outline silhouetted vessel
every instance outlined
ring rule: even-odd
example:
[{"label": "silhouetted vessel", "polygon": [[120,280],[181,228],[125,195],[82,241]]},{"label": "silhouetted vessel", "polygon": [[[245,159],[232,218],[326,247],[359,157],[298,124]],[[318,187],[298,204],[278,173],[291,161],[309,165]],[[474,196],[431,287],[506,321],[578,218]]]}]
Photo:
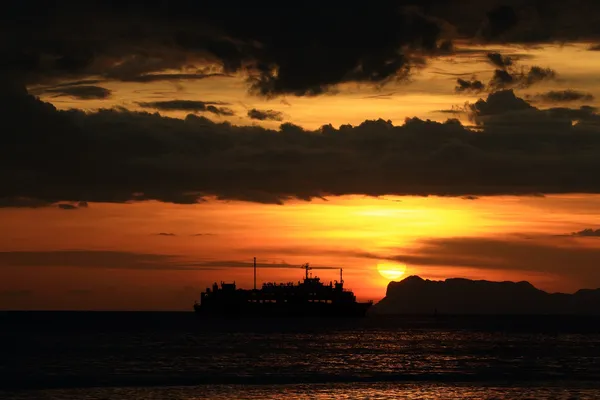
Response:
[{"label": "silhouetted vessel", "polygon": [[265,316],[288,317],[364,317],[367,311],[373,305],[372,301],[361,303],[357,301],[353,292],[343,287],[343,270],[340,268],[340,281],[331,282],[327,285],[322,283],[318,277],[308,276],[311,269],[308,263],[300,267],[306,270],[303,282],[279,284],[271,283],[263,283],[261,290],[256,288],[256,257],[254,263],[254,289],[238,289],[235,283],[227,283],[221,282],[220,286],[216,283],[201,294],[200,301],[194,304],[194,309],[196,313],[209,316]]}]

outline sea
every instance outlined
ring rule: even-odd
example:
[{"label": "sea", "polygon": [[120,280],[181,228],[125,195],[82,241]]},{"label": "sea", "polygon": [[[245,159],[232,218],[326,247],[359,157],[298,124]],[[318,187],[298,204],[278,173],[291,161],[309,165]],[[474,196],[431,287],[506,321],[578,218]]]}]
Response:
[{"label": "sea", "polygon": [[195,400],[200,399],[588,399],[600,399],[600,318],[582,317],[516,316],[378,316],[356,319],[206,319],[189,312],[0,312],[0,398],[20,400],[41,399],[133,399]]}]

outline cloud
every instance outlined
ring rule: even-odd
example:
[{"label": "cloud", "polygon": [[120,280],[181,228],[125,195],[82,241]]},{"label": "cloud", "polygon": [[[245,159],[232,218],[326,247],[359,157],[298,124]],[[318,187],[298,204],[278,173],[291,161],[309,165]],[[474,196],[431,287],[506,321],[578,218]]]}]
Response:
[{"label": "cloud", "polygon": [[488,11],[482,25],[482,34],[487,40],[491,40],[500,36],[516,26],[519,22],[519,18],[515,10],[509,5],[501,5]]},{"label": "cloud", "polygon": [[72,204],[64,203],[60,203],[56,206],[59,208],[65,210],[73,210],[77,209],[77,206]]},{"label": "cloud", "polygon": [[283,120],[283,113],[278,111],[272,110],[259,110],[254,108],[249,110],[247,114],[249,118],[264,121],[264,120],[281,121]]},{"label": "cloud", "polygon": [[502,194],[599,193],[600,185],[594,171],[600,167],[600,116],[591,107],[538,109],[508,90],[494,93],[465,108],[477,128],[471,129],[452,119],[442,123],[412,118],[399,125],[383,120],[365,121],[357,126],[343,125],[337,129],[328,124],[313,132],[285,122],[278,130],[213,122],[203,117],[190,114],[184,120],[143,112],[133,112],[122,109],[85,112],[75,110],[61,111],[29,95],[21,88],[6,83],[0,93],[0,118],[5,132],[14,132],[0,145],[0,205],[35,206],[49,203],[102,202],[120,202],[154,200],[192,205],[212,195],[222,199],[282,204],[291,199],[307,200],[329,196],[353,194],[371,195],[430,195],[477,196]]},{"label": "cloud", "polygon": [[[288,94],[305,95],[323,93],[340,82],[357,81],[378,84],[406,76],[419,58],[452,53],[452,40],[458,38],[486,43],[547,43],[590,40],[598,31],[595,17],[600,11],[600,6],[594,0],[577,0],[575,4],[552,0],[532,4],[521,0],[492,1],[484,0],[475,5],[456,0],[419,2],[409,1],[386,2],[376,5],[348,4],[342,9],[323,4],[274,4],[260,1],[250,4],[242,2],[202,4],[187,0],[147,4],[143,7],[112,7],[101,2],[84,2],[75,7],[67,1],[58,1],[51,5],[40,0],[27,0],[23,7],[10,7],[5,10],[5,21],[27,21],[31,23],[9,23],[0,25],[0,34],[13,39],[0,44],[0,52],[4,55],[0,67],[3,72],[21,75],[28,83],[99,77],[144,83],[173,74],[172,79],[201,79],[212,73],[251,75],[252,91],[266,95]],[[95,15],[91,24],[88,15]]]},{"label": "cloud", "polygon": [[107,74],[111,78],[117,78],[121,81],[130,82],[146,83],[162,81],[182,81],[203,80],[209,78],[226,77],[230,77],[230,75],[219,73],[212,73],[208,74],[202,73],[196,73],[192,74],[186,73],[153,73],[151,74],[145,74],[129,76],[116,76],[113,74]]},{"label": "cloud", "polygon": [[490,88],[495,90],[500,89],[514,87],[526,88],[543,81],[556,79],[557,74],[555,71],[549,68],[544,68],[537,66],[532,66],[529,70],[525,70],[518,72],[501,69],[497,69],[489,83]]},{"label": "cloud", "polygon": [[[236,260],[211,260],[202,262],[189,264],[193,267],[202,269],[207,268],[215,268],[219,269],[224,268],[253,268],[253,262],[249,262]],[[277,262],[261,262],[257,259],[257,267],[262,269],[267,268],[300,269],[302,265],[296,264],[289,264],[283,261]],[[310,264],[315,270],[326,269],[328,270],[339,269],[339,267],[326,266],[320,265],[314,265]]]},{"label": "cloud", "polygon": [[492,92],[499,90],[513,88],[527,88],[535,84],[545,81],[557,79],[557,72],[550,68],[543,68],[539,66],[526,67],[517,65],[515,60],[523,57],[522,55],[504,56],[499,53],[487,53],[486,57],[489,62],[496,67],[492,77],[486,86],[480,81],[473,78],[471,81],[462,79],[457,79],[458,85],[455,89],[456,92],[469,91],[482,91],[486,89]]},{"label": "cloud", "polygon": [[512,66],[513,62],[511,58],[512,57],[503,56],[499,53],[488,53],[487,55],[488,61],[498,68],[506,69],[508,67]]},{"label": "cloud", "polygon": [[37,208],[46,207],[50,206],[52,202],[44,200],[24,197],[18,196],[11,196],[9,197],[0,197],[0,207],[25,208]]},{"label": "cloud", "polygon": [[17,196],[9,197],[0,197],[0,208],[8,207],[15,208],[43,208],[55,206],[56,207],[63,210],[72,210],[80,208],[88,208],[89,206],[87,202],[83,201],[72,203],[56,203],[52,200],[45,200],[23,197]]},{"label": "cloud", "polygon": [[198,233],[190,235],[193,236],[198,237],[201,236],[213,236],[216,234],[212,233]]},{"label": "cloud", "polygon": [[482,82],[476,79],[468,80],[463,79],[458,77],[457,82],[457,86],[455,87],[455,91],[460,93],[465,92],[480,92],[484,90],[486,86]]},{"label": "cloud", "polygon": [[[119,251],[77,250],[58,250],[56,251],[12,251],[0,252],[0,267],[36,267],[41,268],[64,267],[135,270],[191,270],[218,270],[230,268],[253,268],[253,261],[225,260],[207,260],[190,262],[179,256],[163,254],[154,254]],[[285,268],[300,269],[300,265],[287,263],[283,261],[265,261],[257,260],[257,268]],[[338,269],[338,267],[315,265],[315,269]]]},{"label": "cloud", "polygon": [[33,295],[33,291],[24,289],[11,289],[7,290],[0,290],[0,299],[8,300],[12,300],[26,298],[30,297]]},{"label": "cloud", "polygon": [[600,229],[594,229],[596,230],[589,228],[576,232],[571,233],[573,236],[586,237],[600,237]]},{"label": "cloud", "polygon": [[0,267],[7,266],[30,267],[65,267],[115,269],[156,270],[184,270],[195,269],[176,256],[168,255],[112,251],[78,250],[65,250],[63,251],[14,251],[0,252]]},{"label": "cloud", "polygon": [[161,236],[178,236],[174,233],[166,232],[159,232],[161,233],[157,233],[156,235]]},{"label": "cloud", "polygon": [[496,89],[500,89],[508,87],[514,85],[516,81],[512,74],[502,69],[498,69],[494,71],[494,74],[489,83],[490,87]]},{"label": "cloud", "polygon": [[582,106],[578,108],[555,107],[546,109],[538,109],[523,99],[516,96],[512,89],[499,91],[489,94],[486,100],[480,99],[476,102],[465,107],[468,112],[469,119],[478,125],[486,128],[486,132],[502,132],[506,133],[510,131],[520,135],[514,146],[528,146],[528,141],[541,136],[550,141],[556,141],[550,138],[558,134],[563,135],[569,132],[590,132],[595,132],[600,121],[596,108],[588,106]]},{"label": "cloud", "polygon": [[478,117],[482,117],[507,113],[531,110],[536,108],[523,99],[516,96],[513,90],[502,90],[488,95],[487,100],[480,99],[475,103],[469,106],[472,112]]},{"label": "cloud", "polygon": [[594,101],[594,96],[590,93],[584,92],[568,89],[570,90],[547,91],[549,92],[535,94],[535,95],[526,97],[528,100],[545,102],[548,103],[573,102],[582,101]]},{"label": "cloud", "polygon": [[82,208],[88,208],[89,206],[87,202],[83,201],[78,201],[80,202],[68,203],[59,203],[55,205],[60,209],[65,210],[76,210]]},{"label": "cloud", "polygon": [[[597,22],[594,17],[600,12],[600,5],[592,0],[579,0],[574,4],[558,0],[550,0],[533,4],[519,0],[508,0],[499,5],[497,1],[483,0],[474,5],[459,0],[418,2],[410,1],[385,2],[377,5],[347,4],[341,9],[324,4],[274,4],[267,2],[201,3],[185,0],[147,4],[143,7],[129,6],[115,7],[99,2],[84,2],[75,7],[63,0],[49,4],[40,0],[26,0],[25,6],[7,8],[4,14],[6,21],[26,21],[30,23],[8,23],[0,25],[0,34],[13,39],[0,44],[0,72],[24,79],[27,83],[58,82],[98,78],[143,83],[161,80],[204,79],[209,76],[240,74],[249,76],[250,92],[268,96],[283,95],[315,95],[329,91],[338,84],[346,82],[383,83],[405,78],[429,57],[456,52],[452,41],[457,38],[484,43],[518,44],[548,43],[591,40],[597,33]],[[89,15],[94,15],[94,21],[90,24]]]},{"label": "cloud", "polygon": [[87,86],[67,86],[58,88],[50,89],[45,90],[46,93],[50,93],[55,95],[55,97],[62,96],[69,96],[80,100],[103,99],[110,98],[112,91],[103,87],[87,85]]},{"label": "cloud", "polygon": [[[436,52],[441,32],[441,21],[427,16],[417,9],[389,3],[366,7],[352,4],[341,8],[300,4],[292,5],[275,5],[265,2],[229,5],[214,3],[207,6],[184,0],[171,2],[167,5],[150,4],[143,7],[112,7],[96,2],[72,7],[68,2],[60,1],[52,8],[40,1],[31,1],[30,7],[15,7],[7,10],[7,21],[36,20],[28,29],[22,24],[4,24],[0,33],[16,39],[0,46],[0,50],[5,56],[0,69],[22,75],[29,82],[69,79],[85,79],[90,76],[144,83],[160,79],[203,79],[208,73],[187,72],[201,67],[216,66],[219,74],[243,73],[249,75],[252,92],[268,96],[283,94],[312,95],[323,93],[339,83],[354,81],[379,83],[407,76],[413,63],[413,54],[421,51]],[[94,23],[89,23],[88,15],[95,15]],[[271,34],[276,28],[278,35]]]},{"label": "cloud", "polygon": [[549,68],[544,68],[537,66],[533,66],[527,73],[522,75],[521,80],[523,85],[526,87],[530,86],[534,84],[542,81],[555,79],[557,74],[553,69]]},{"label": "cloud", "polygon": [[145,102],[139,102],[138,105],[145,108],[153,108],[165,111],[178,111],[201,112],[207,112],[222,116],[231,116],[235,115],[234,111],[229,108],[223,107],[218,107],[215,105],[225,105],[229,103],[215,102],[209,102],[190,100],[169,100],[167,101]]},{"label": "cloud", "polygon": [[[587,286],[600,287],[600,270],[598,266],[600,262],[600,247],[590,247],[562,239],[545,241],[525,239],[518,237],[507,236],[502,238],[480,238],[468,237],[429,239],[419,241],[415,247],[407,251],[393,255],[389,259],[415,266],[454,267],[465,267],[484,270],[507,271],[518,271],[551,274],[563,277]],[[364,254],[368,257],[379,257],[375,255]]]}]

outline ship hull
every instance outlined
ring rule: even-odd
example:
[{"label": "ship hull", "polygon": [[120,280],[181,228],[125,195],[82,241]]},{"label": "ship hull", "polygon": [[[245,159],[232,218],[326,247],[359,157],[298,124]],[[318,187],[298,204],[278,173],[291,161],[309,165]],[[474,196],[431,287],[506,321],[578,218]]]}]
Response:
[{"label": "ship hull", "polygon": [[216,317],[291,317],[295,318],[304,317],[352,317],[356,318],[365,317],[368,309],[371,307],[372,303],[354,303],[342,304],[320,303],[311,303],[294,305],[271,303],[246,303],[248,304],[209,306],[211,307],[195,304],[194,309],[197,315]]}]

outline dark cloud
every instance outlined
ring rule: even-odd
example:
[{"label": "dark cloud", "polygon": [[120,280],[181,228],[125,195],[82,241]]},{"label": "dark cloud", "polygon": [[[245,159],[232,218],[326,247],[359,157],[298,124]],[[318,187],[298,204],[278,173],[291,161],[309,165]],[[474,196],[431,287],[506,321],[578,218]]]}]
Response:
[{"label": "dark cloud", "polygon": [[548,103],[574,102],[581,101],[593,101],[594,97],[591,93],[583,92],[571,89],[567,90],[549,91],[544,93],[540,93],[527,97],[528,100],[545,102]]},{"label": "dark cloud", "polygon": [[482,34],[486,39],[491,40],[500,36],[516,26],[519,22],[519,18],[514,8],[509,5],[502,5],[492,9],[486,13],[486,17],[483,22],[482,29]]},{"label": "dark cloud", "polygon": [[499,53],[488,53],[487,56],[488,60],[495,66],[499,68],[505,69],[511,66],[512,66],[513,62],[511,58],[507,56],[503,56]]},{"label": "dark cloud", "polygon": [[511,73],[505,70],[501,69],[494,70],[494,74],[489,83],[490,87],[497,89],[501,89],[515,85],[516,80]]},{"label": "dark cloud", "polygon": [[469,106],[474,115],[478,117],[483,117],[493,115],[504,114],[510,112],[529,110],[531,110],[535,108],[526,101],[516,96],[512,90],[504,90],[496,92],[489,95],[486,100],[481,99]]},{"label": "dark cloud", "polygon": [[82,208],[88,208],[89,206],[87,202],[83,201],[78,201],[80,202],[68,203],[59,203],[55,205],[60,209],[65,210],[76,210]]},{"label": "dark cloud", "polygon": [[148,83],[162,81],[182,81],[203,80],[208,78],[223,77],[230,77],[229,75],[220,73],[214,73],[210,74],[198,73],[191,74],[185,73],[154,73],[152,74],[145,74],[129,76],[122,76],[108,75],[108,78],[117,78],[122,81],[129,82]]},{"label": "dark cloud", "polygon": [[266,120],[278,121],[282,121],[284,117],[282,112],[277,111],[273,110],[259,110],[254,108],[249,110],[247,114],[249,118],[263,121]]},{"label": "dark cloud", "polygon": [[[556,79],[557,75],[556,71],[550,68],[544,68],[537,66],[526,67],[517,65],[512,56],[504,56],[499,53],[486,53],[487,60],[497,68],[494,72],[487,86],[488,90],[493,91],[511,88],[527,88],[533,85],[544,81]],[[478,83],[478,89],[483,90],[483,84],[479,81],[474,81]],[[459,85],[456,89],[457,93],[463,85],[459,81]],[[468,81],[466,81],[464,87],[468,88]],[[517,57],[522,59],[522,56]]]},{"label": "dark cloud", "polygon": [[463,34],[469,34],[471,21],[480,13],[487,12],[487,17],[480,26],[478,35],[483,41],[501,43],[515,43],[532,44],[557,41],[578,41],[596,38],[599,32],[597,24],[596,16],[600,10],[598,3],[592,0],[576,0],[572,2],[557,0],[534,2],[522,0],[505,0],[500,3],[496,1],[483,1],[476,6],[469,4],[472,9],[456,6],[456,14],[463,13],[463,21],[456,22],[458,15],[451,21],[464,29]]},{"label": "dark cloud", "polygon": [[594,229],[588,228],[577,232],[573,232],[572,234],[573,236],[586,237],[600,237],[600,229]]},{"label": "dark cloud", "polygon": [[515,87],[526,88],[543,81],[553,80],[557,78],[557,74],[552,68],[544,68],[537,66],[533,66],[528,69],[530,70],[524,69],[518,71],[514,69],[510,70],[504,69],[496,69],[489,85],[492,89],[499,89]]},{"label": "dark cloud", "polygon": [[159,232],[161,233],[157,233],[156,235],[161,236],[178,236],[174,233],[166,232]]},{"label": "dark cloud", "polygon": [[337,84],[352,81],[380,84],[405,77],[427,57],[454,53],[453,38],[472,39],[490,43],[535,43],[593,39],[600,33],[595,15],[600,14],[600,5],[593,0],[527,2],[523,0],[506,0],[500,4],[494,0],[483,0],[475,4],[457,0],[448,1],[384,0],[376,4],[349,3],[340,8],[321,2],[284,3],[231,1],[206,3],[189,0],[162,2],[144,2],[125,0],[117,6],[109,2],[87,1],[73,5],[73,1],[61,0],[49,3],[41,0],[10,1],[1,16],[0,34],[8,39],[0,43],[0,72],[17,75],[28,83],[91,79],[97,77],[142,83],[157,80],[201,79],[216,74],[231,74],[239,72],[250,75],[251,92],[263,95],[316,95],[329,90]]},{"label": "dark cloud", "polygon": [[194,237],[203,236],[213,236],[216,234],[212,233],[195,233],[197,234],[193,234],[190,236],[196,236]]},{"label": "dark cloud", "polygon": [[[190,264],[190,266],[201,269],[208,268],[215,268],[219,269],[224,268],[253,268],[253,262],[249,262],[236,260],[213,260]],[[257,259],[257,268],[269,268],[300,269],[300,264],[289,264],[283,261],[277,262],[262,262]],[[322,269],[339,269],[339,267],[312,265],[310,266],[317,270]]]},{"label": "dark cloud", "polygon": [[195,268],[189,266],[182,260],[175,256],[167,255],[112,251],[78,250],[66,250],[64,251],[16,251],[0,252],[0,267],[7,266],[30,267],[66,267],[120,269],[153,270],[186,270]]},{"label": "dark cloud", "polygon": [[83,86],[66,86],[58,88],[50,89],[45,90],[46,93],[54,94],[55,97],[62,96],[67,96],[82,100],[101,99],[105,99],[110,97],[112,92],[108,89],[97,86],[85,85]]},{"label": "dark cloud", "polygon": [[24,298],[30,297],[33,295],[33,291],[24,289],[11,289],[7,290],[0,290],[0,299],[9,300],[19,299]]},{"label": "dark cloud", "polygon": [[465,111],[464,107],[454,107],[450,109],[445,109],[433,111],[436,112],[437,112],[445,114],[461,114],[465,113]]},{"label": "dark cloud", "polygon": [[52,202],[47,201],[43,200],[24,197],[16,196],[11,196],[7,197],[0,197],[0,207],[25,208],[38,208],[51,206]]},{"label": "dark cloud", "polygon": [[534,84],[542,81],[555,79],[557,75],[555,71],[549,68],[543,68],[538,66],[534,66],[525,74],[523,74],[521,79],[524,86],[530,86]]},{"label": "dark cloud", "polygon": [[146,82],[161,78],[184,79],[201,77],[187,72],[190,68],[218,64],[221,73],[227,74],[240,71],[249,73],[252,92],[269,96],[281,94],[316,95],[339,83],[353,81],[380,83],[408,75],[413,60],[413,53],[421,51],[437,52],[441,31],[439,20],[427,16],[416,8],[406,8],[412,1],[397,2],[385,1],[376,7],[350,3],[341,8],[305,3],[275,5],[267,2],[248,4],[244,2],[201,4],[188,0],[139,5],[129,0],[117,7],[94,1],[73,6],[69,1],[58,1],[51,6],[43,2],[29,1],[5,10],[1,33],[12,40],[4,42],[0,49],[5,56],[1,67],[4,71],[23,74],[28,82],[63,79],[84,79],[87,75],[127,81]]},{"label": "dark cloud", "polygon": [[[600,286],[600,270],[597,266],[600,262],[600,247],[595,248],[560,239],[549,241],[530,240],[517,237],[491,238],[482,238],[464,237],[456,238],[429,239],[421,241],[412,249],[393,256],[389,258],[395,261],[406,263],[410,265],[442,267],[465,267],[485,270],[508,271],[524,271],[551,274],[570,279],[588,287],[592,286],[596,287]],[[376,255],[364,254],[368,257],[380,257]]]},{"label": "dark cloud", "polygon": [[226,107],[217,107],[217,105],[225,105],[229,103],[215,102],[209,102],[190,100],[166,100],[168,101],[145,102],[138,103],[141,107],[148,108],[152,108],[164,111],[177,111],[200,112],[207,112],[222,116],[231,116],[235,115],[234,111]]},{"label": "dark cloud", "polygon": [[371,95],[363,97],[365,99],[383,99],[387,100],[392,98],[392,96],[397,92],[391,92],[389,93],[385,93],[373,95]]},{"label": "dark cloud", "polygon": [[[140,270],[217,270],[229,268],[246,268],[250,269],[254,266],[252,261],[227,260],[208,260],[189,262],[179,256],[162,254],[154,254],[118,251],[76,250],[59,250],[55,251],[12,251],[0,252],[0,267],[38,267],[42,268],[63,267]],[[301,269],[299,264],[289,264],[283,261],[273,261],[257,260],[257,268],[286,268]],[[320,266],[315,264],[315,269],[336,269],[339,267]]]},{"label": "dark cloud", "polygon": [[455,87],[455,91],[460,93],[465,92],[475,92],[475,93],[483,91],[485,89],[485,85],[480,81],[476,79],[468,80],[463,79],[458,77],[457,82],[457,86]]},{"label": "dark cloud", "polygon": [[56,206],[59,208],[65,210],[74,210],[78,208],[76,205],[67,203],[60,203]]},{"label": "dark cloud", "polygon": [[519,134],[519,138],[515,138],[515,147],[531,145],[526,143],[535,136],[540,137],[541,132],[549,136],[564,135],[569,132],[577,132],[581,135],[585,132],[595,132],[600,125],[600,119],[594,107],[584,106],[577,108],[556,107],[542,110],[535,107],[523,99],[516,96],[512,90],[503,90],[489,94],[486,100],[481,99],[473,104],[466,104],[470,120],[481,126],[485,127],[487,132],[506,133],[512,131]]},{"label": "dark cloud", "polygon": [[164,117],[156,113],[132,112],[122,109],[93,112],[61,111],[29,95],[21,88],[7,84],[0,92],[0,116],[5,134],[0,150],[0,199],[10,199],[3,205],[28,205],[64,202],[120,202],[154,200],[191,205],[211,195],[223,199],[279,204],[294,198],[306,200],[333,195],[484,195],[583,192],[598,193],[600,188],[595,172],[600,166],[600,116],[590,107],[541,110],[518,98],[511,90],[496,92],[466,108],[477,129],[471,129],[452,119],[442,123],[412,118],[397,126],[385,120],[366,121],[357,126],[343,125],[337,129],[328,124],[312,132],[288,123],[275,130],[254,126],[239,127],[190,114],[184,120]]}]

